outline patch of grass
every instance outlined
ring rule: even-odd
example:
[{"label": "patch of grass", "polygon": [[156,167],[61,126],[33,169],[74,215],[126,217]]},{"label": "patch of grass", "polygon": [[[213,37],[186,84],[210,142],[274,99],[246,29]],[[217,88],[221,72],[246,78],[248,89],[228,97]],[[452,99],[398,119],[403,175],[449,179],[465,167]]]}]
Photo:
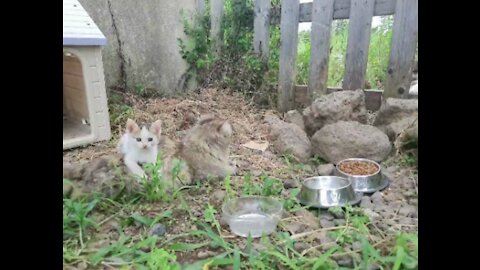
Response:
[{"label": "patch of grass", "polygon": [[89,217],[89,215],[95,207],[99,200],[95,199],[89,202],[78,201],[70,199],[63,199],[63,228],[64,238],[69,238],[74,236],[78,234],[78,239],[82,247],[84,246],[84,240],[87,229],[92,228],[98,228],[98,226],[94,220]]},{"label": "patch of grass", "polygon": [[146,200],[151,202],[160,201],[168,201],[171,199],[168,194],[166,190],[166,186],[165,184],[166,180],[161,171],[164,165],[163,161],[159,155],[156,162],[151,164],[145,164],[145,172],[148,176],[148,178],[142,180],[144,187]]},{"label": "patch of grass", "polygon": [[242,191],[242,195],[245,196],[253,195],[257,195],[261,194],[261,187],[253,182],[252,175],[249,173],[248,173],[244,175]]},{"label": "patch of grass", "polygon": [[282,155],[284,163],[287,165],[289,170],[294,172],[297,171],[306,171],[308,167],[306,164],[301,163],[295,156],[289,153],[285,153]]},{"label": "patch of grass", "polygon": [[134,111],[132,107],[124,101],[122,94],[115,91],[110,91],[108,99],[108,106],[110,114],[110,120],[112,127],[117,127],[124,124],[128,118],[134,118]]},{"label": "patch of grass", "polygon": [[173,251],[172,253],[171,253],[163,249],[154,248],[150,253],[147,259],[146,264],[147,268],[153,270],[179,270],[181,269],[180,265],[176,260],[176,256]]},{"label": "patch of grass", "polygon": [[401,156],[400,159],[400,164],[404,166],[411,167],[417,167],[418,165],[418,160],[417,156],[413,153],[409,152],[407,152]]},{"label": "patch of grass", "polygon": [[281,180],[267,176],[264,175],[264,176],[259,177],[262,182],[262,190],[260,195],[269,197],[270,196],[279,196],[281,193],[283,189],[283,185]]},{"label": "patch of grass", "polygon": [[[219,206],[214,202],[201,207],[203,216],[196,216],[191,212],[196,201],[190,199],[188,192],[198,192],[208,197],[218,186],[213,185],[206,188],[206,183],[197,189],[179,191],[175,200],[158,203],[152,203],[142,198],[128,201],[118,201],[100,198],[90,201],[79,201],[65,200],[64,211],[64,241],[63,245],[64,265],[76,265],[81,261],[93,269],[109,268],[124,269],[217,269],[223,266],[229,266],[235,269],[321,269],[325,270],[342,269],[335,261],[340,257],[350,257],[353,262],[353,269],[367,269],[374,264],[383,269],[418,269],[418,240],[416,234],[389,234],[373,237],[374,228],[362,209],[357,207],[332,208],[328,210],[336,215],[343,214],[346,225],[327,230],[327,234],[335,240],[335,244],[328,248],[298,235],[290,235],[281,225],[273,234],[256,239],[249,238],[245,239],[228,237],[231,233],[219,224]],[[228,176],[222,182],[228,196],[234,197],[238,195],[259,195],[275,197],[283,202],[285,211],[292,212],[302,208],[295,198],[300,189],[289,189],[289,197],[283,197],[284,191],[281,180],[265,175],[255,179],[249,174],[245,174],[242,185],[238,185]],[[89,245],[104,233],[94,229],[102,226],[113,215],[121,226],[117,229],[118,237],[97,249],[91,249]],[[161,237],[144,235],[154,224],[161,222],[170,228],[178,225],[188,219],[195,228],[167,235]],[[205,248],[216,253],[213,257],[199,260],[191,263],[181,263],[190,255]],[[163,204],[162,211],[154,210],[156,215],[146,214],[148,209]],[[83,228],[82,232],[86,245],[79,244],[79,228]],[[189,219],[177,214],[179,209],[188,213]],[[306,250],[297,250],[298,243],[306,244]],[[357,249],[346,248],[356,242],[361,243]],[[102,214],[101,222],[95,220],[96,214]],[[81,204],[74,207],[73,202]]]},{"label": "patch of grass", "polygon": [[288,198],[284,199],[283,205],[285,210],[289,211],[293,211],[301,206],[296,197],[300,191],[300,188],[295,188],[290,190],[290,193]]},{"label": "patch of grass", "polygon": [[321,164],[325,164],[329,163],[317,155],[313,155],[315,156],[312,159],[311,157],[311,162],[316,166],[323,165]]},{"label": "patch of grass", "polygon": [[173,162],[173,166],[170,172],[170,177],[166,177],[162,172],[163,167],[165,164],[162,157],[160,152],[155,163],[150,163],[145,165],[145,173],[147,174],[147,178],[142,180],[144,187],[145,193],[145,197],[148,201],[152,202],[159,201],[163,201],[167,202],[173,200],[177,192],[168,192],[169,188],[173,190],[176,188],[182,188],[180,187],[176,187],[176,181],[179,177],[183,163],[179,160],[175,159],[171,162]]}]

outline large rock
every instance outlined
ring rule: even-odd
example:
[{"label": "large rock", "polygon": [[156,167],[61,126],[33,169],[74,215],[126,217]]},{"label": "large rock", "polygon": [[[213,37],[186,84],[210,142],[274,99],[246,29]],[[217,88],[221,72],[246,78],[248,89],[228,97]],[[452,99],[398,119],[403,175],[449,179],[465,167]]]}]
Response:
[{"label": "large rock", "polygon": [[295,124],[289,123],[284,122],[274,115],[265,115],[265,121],[270,125],[270,131],[268,137],[277,152],[284,154],[290,153],[295,157],[301,162],[308,162],[311,156],[311,144],[306,134],[300,127]]},{"label": "large rock", "polygon": [[407,99],[387,98],[385,102],[382,105],[380,109],[377,114],[374,124],[375,126],[380,127],[387,125],[400,120],[403,118],[410,116],[416,112],[418,112],[418,100],[414,99]]},{"label": "large rock", "polygon": [[418,80],[416,80],[411,83],[411,86],[409,90],[409,94],[412,95],[418,96]]},{"label": "large rock", "polygon": [[402,130],[395,140],[394,143],[395,148],[400,152],[411,149],[415,149],[418,148],[418,118],[416,118],[410,125],[410,126]]},{"label": "large rock", "polygon": [[386,159],[391,150],[391,145],[387,135],[377,128],[373,126],[361,124],[355,121],[339,121],[339,122],[327,125],[315,133],[311,141],[313,153],[328,161],[335,163],[347,158],[365,158],[380,162]]},{"label": "large rock", "polygon": [[404,99],[388,98],[382,105],[382,106],[378,113],[374,122],[374,125],[387,134],[390,140],[390,141],[394,141],[397,136],[405,129],[410,127],[414,121],[418,118],[418,100],[414,99]]},{"label": "large rock", "polygon": [[79,0],[82,5],[107,38],[107,45],[102,48],[102,53],[104,64],[106,87],[124,86],[126,84],[129,89],[146,88],[167,95],[173,94],[181,89],[188,66],[182,57],[178,45],[178,38],[186,40],[183,21],[185,14],[189,19],[196,8],[196,0],[163,1],[159,0],[132,1],[127,0]]},{"label": "large rock", "polygon": [[286,113],[284,117],[284,120],[289,123],[295,124],[301,128],[303,130],[305,130],[304,119],[303,121],[303,116],[299,111],[295,110],[291,110]]},{"label": "large rock", "polygon": [[310,136],[327,124],[331,124],[341,120],[346,121],[357,121],[361,123],[367,123],[367,114],[365,106],[365,95],[363,90],[360,89],[355,91],[348,90],[335,92],[321,97],[315,100],[312,105],[306,108],[303,112],[306,131]]},{"label": "large rock", "polygon": [[401,133],[403,131],[413,126],[418,118],[418,113],[413,113],[415,114],[410,115],[388,125],[380,127],[381,130],[384,131],[389,138],[389,140],[393,142]]}]

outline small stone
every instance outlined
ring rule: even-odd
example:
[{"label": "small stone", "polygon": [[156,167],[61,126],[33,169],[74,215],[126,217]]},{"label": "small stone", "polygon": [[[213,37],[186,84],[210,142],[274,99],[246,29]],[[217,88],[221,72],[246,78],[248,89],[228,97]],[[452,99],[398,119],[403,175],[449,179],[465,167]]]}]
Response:
[{"label": "small stone", "polygon": [[389,211],[382,211],[381,213],[380,211],[380,216],[381,216],[386,219],[390,219],[394,217],[396,215],[393,212]]},{"label": "small stone", "polygon": [[399,170],[399,166],[395,165],[393,165],[388,167],[384,170],[387,172],[392,174],[398,171]]},{"label": "small stone", "polygon": [[395,202],[391,202],[388,206],[388,208],[392,209],[394,211],[398,210],[401,207],[402,203],[401,201],[393,201]]},{"label": "small stone", "polygon": [[328,250],[338,245],[337,244],[335,241],[329,241],[331,242],[327,242],[323,244],[322,245],[323,250]]},{"label": "small stone", "polygon": [[343,256],[341,257],[337,260],[336,261],[339,266],[346,267],[353,267],[353,261],[351,257],[349,256]]},{"label": "small stone", "polygon": [[114,219],[112,219],[110,220],[103,225],[103,227],[105,227],[107,231],[117,231],[119,227],[119,222]]},{"label": "small stone", "polygon": [[211,251],[207,251],[209,250],[205,251],[199,251],[197,254],[197,258],[200,259],[204,259],[208,257],[210,257],[216,255],[216,253]]},{"label": "small stone", "polygon": [[408,217],[415,217],[417,216],[416,211],[417,213],[416,207],[408,205],[407,205],[400,208],[399,213],[400,215]]},{"label": "small stone", "polygon": [[403,192],[403,195],[407,198],[414,197],[416,193],[415,192],[411,190],[406,190],[408,191]]},{"label": "small stone", "polygon": [[261,176],[263,173],[262,171],[258,170],[252,170],[251,172],[252,176],[257,177]]},{"label": "small stone", "polygon": [[308,248],[310,247],[306,244],[302,242],[297,242],[294,244],[294,248],[297,252],[301,252],[307,249]]},{"label": "small stone", "polygon": [[339,219],[343,219],[345,217],[345,213],[344,212],[341,208],[336,207],[332,207],[328,209],[328,212],[332,214],[335,218]]},{"label": "small stone", "polygon": [[215,200],[219,201],[223,201],[224,198],[226,194],[227,193],[223,190],[218,190],[214,192],[213,196],[215,199]]},{"label": "small stone", "polygon": [[304,229],[304,224],[301,222],[297,221],[293,221],[286,225],[287,232],[288,230],[291,234],[295,234],[303,231]]},{"label": "small stone", "polygon": [[298,187],[299,185],[299,184],[296,180],[292,179],[286,179],[288,180],[284,180],[283,185],[285,189],[289,189]]},{"label": "small stone", "polygon": [[383,202],[383,197],[381,192],[378,191],[374,193],[371,196],[371,200],[373,201],[377,201],[382,200]]},{"label": "small stone", "polygon": [[386,219],[385,222],[387,225],[394,226],[396,223],[397,222],[391,219]]},{"label": "small stone", "polygon": [[331,221],[325,219],[321,219],[320,222],[321,227],[324,228],[328,228],[335,227],[335,223],[334,223]]},{"label": "small stone", "polygon": [[368,270],[378,270],[383,269],[376,263],[370,263],[368,266]]},{"label": "small stone", "polygon": [[399,200],[401,198],[398,193],[393,192],[389,191],[391,192],[385,193],[384,199],[387,201],[393,201],[391,202]]},{"label": "small stone", "polygon": [[332,175],[335,168],[334,165],[329,163],[330,164],[322,164],[318,166],[317,166],[316,170],[317,170],[318,175],[323,176],[327,176]]},{"label": "small stone", "polygon": [[224,227],[228,227],[229,225],[227,220],[222,216],[219,220],[219,222],[220,226]]},{"label": "small stone", "polygon": [[328,212],[324,213],[321,213],[320,215],[320,219],[324,219],[329,221],[333,221],[334,220],[334,216]]},{"label": "small stone", "polygon": [[203,215],[202,212],[196,209],[193,209],[192,212],[195,217],[201,217]]},{"label": "small stone", "polygon": [[326,242],[334,241],[327,235],[327,231],[323,230],[325,231],[319,231],[312,233],[312,235],[311,239],[315,239],[319,240],[321,244],[328,243]]},{"label": "small stone", "polygon": [[263,251],[267,249],[267,247],[263,244],[259,242],[257,243],[258,242],[253,242],[252,247],[253,245],[253,249],[256,249],[254,250],[261,252],[259,251]]},{"label": "small stone", "polygon": [[319,227],[319,219],[311,212],[305,209],[301,209],[303,210],[297,211],[295,212],[295,216],[299,217],[299,220],[308,228],[313,230],[314,229],[318,229]]},{"label": "small stone", "polygon": [[385,231],[386,231],[390,228],[389,227],[387,224],[383,223],[378,223],[377,226],[380,230]]},{"label": "small stone", "polygon": [[355,242],[353,242],[352,247],[354,250],[361,250],[362,248],[362,243],[357,241]]},{"label": "small stone", "polygon": [[402,218],[399,220],[399,224],[404,225],[414,225],[415,223],[413,219],[411,218],[405,217],[407,218]]},{"label": "small stone", "polygon": [[309,173],[313,172],[312,166],[307,164],[303,166],[303,169],[304,171]]},{"label": "small stone", "polygon": [[155,235],[158,236],[162,236],[166,233],[166,229],[165,225],[159,223],[157,224],[156,224],[150,229],[149,234],[151,236]]},{"label": "small stone", "polygon": [[345,219],[334,219],[333,222],[336,226],[342,226],[346,224],[346,223]]},{"label": "small stone", "polygon": [[418,199],[416,198],[412,198],[409,200],[409,204],[416,206],[418,206]]},{"label": "small stone", "polygon": [[379,214],[367,208],[368,209],[364,209],[364,214],[368,217],[371,222],[374,222],[380,219],[382,217]]},{"label": "small stone", "polygon": [[385,206],[385,203],[383,199],[375,199],[377,200],[373,200],[374,208],[374,209],[379,208]]},{"label": "small stone", "polygon": [[85,261],[81,261],[83,262],[78,263],[76,267],[76,269],[81,270],[87,269],[88,267],[87,263]]},{"label": "small stone", "polygon": [[371,201],[370,197],[366,196],[363,196],[361,200],[360,207],[364,208],[373,209],[374,207],[373,203]]}]

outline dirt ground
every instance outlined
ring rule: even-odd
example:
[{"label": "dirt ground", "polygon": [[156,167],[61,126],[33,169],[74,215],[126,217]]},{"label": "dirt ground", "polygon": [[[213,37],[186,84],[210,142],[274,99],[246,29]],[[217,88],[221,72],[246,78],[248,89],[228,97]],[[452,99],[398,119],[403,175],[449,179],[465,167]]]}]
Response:
[{"label": "dirt ground", "polygon": [[[229,120],[234,130],[231,157],[237,164],[240,170],[231,180],[233,189],[239,194],[245,174],[250,173],[253,177],[253,181],[262,181],[262,175],[278,178],[284,182],[285,188],[282,192],[283,197],[288,197],[291,191],[304,177],[316,175],[316,163],[300,164],[290,163],[270,147],[264,152],[247,148],[241,145],[252,141],[267,142],[268,126],[262,121],[266,111],[258,109],[241,95],[225,90],[205,89],[199,94],[192,94],[182,98],[162,98],[144,99],[128,94],[123,97],[133,106],[133,118],[139,123],[150,123],[160,118],[163,123],[163,134],[177,141],[193,123],[194,118],[201,114],[212,113]],[[382,164],[385,174],[391,179],[391,184],[383,191],[362,198],[361,207],[369,210],[372,220],[369,225],[372,243],[391,248],[394,232],[418,232],[417,203],[417,189],[418,179],[416,170],[403,164],[402,159],[398,157],[393,157]],[[188,212],[181,208],[179,203],[160,203],[143,203],[132,205],[111,205],[95,213],[95,219],[100,225],[99,231],[90,237],[85,253],[93,252],[118,240],[120,228],[134,239],[140,239],[148,234],[148,230],[143,225],[134,223],[125,227],[124,218],[136,214],[153,218],[167,210],[172,210],[172,217],[161,222],[167,227],[162,241],[168,242],[173,237],[197,229]],[[341,227],[348,223],[344,216],[324,211],[311,211],[301,208],[297,211],[286,212],[279,225],[279,230],[288,232],[297,239],[296,248],[313,256],[319,251],[326,249],[334,240],[321,229]],[[226,193],[221,182],[206,184],[198,188],[184,190],[184,197],[194,216],[202,219],[207,203],[211,204],[217,211],[217,220],[221,220],[221,206]],[[81,160],[87,160],[115,152],[118,139],[124,129],[124,125],[112,126],[112,139],[108,142],[104,142],[64,152],[64,161],[75,162]],[[182,262],[191,262],[220,253],[220,249],[208,245],[193,251],[177,252],[177,261]],[[222,221],[222,237],[230,242],[238,243],[240,248],[245,247],[245,239],[233,235]],[[200,243],[205,239],[188,236],[177,238],[182,243]],[[83,262],[74,262],[71,267],[78,269]],[[340,256],[341,263],[348,265],[349,261]],[[355,243],[348,248],[356,250]],[[255,240],[255,245],[261,245],[259,241]]]}]

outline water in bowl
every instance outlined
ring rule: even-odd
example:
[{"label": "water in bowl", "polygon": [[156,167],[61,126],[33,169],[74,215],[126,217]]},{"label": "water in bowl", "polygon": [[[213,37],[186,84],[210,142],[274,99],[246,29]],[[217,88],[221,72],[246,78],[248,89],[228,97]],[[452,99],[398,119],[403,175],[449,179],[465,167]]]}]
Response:
[{"label": "water in bowl", "polygon": [[263,232],[267,235],[275,231],[277,223],[274,218],[273,218],[261,213],[248,213],[244,214],[240,214],[232,217],[230,221],[230,227],[233,233],[239,235],[243,237],[248,237],[250,232],[252,238],[261,237]]}]

